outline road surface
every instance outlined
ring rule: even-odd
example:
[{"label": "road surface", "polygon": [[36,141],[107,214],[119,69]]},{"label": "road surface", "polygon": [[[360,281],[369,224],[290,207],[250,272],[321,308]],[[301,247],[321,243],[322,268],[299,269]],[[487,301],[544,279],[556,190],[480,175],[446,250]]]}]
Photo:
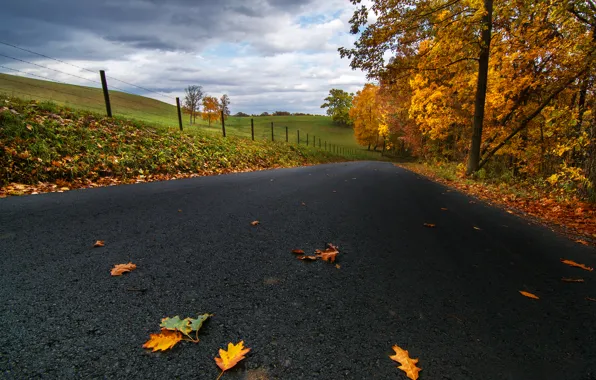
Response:
[{"label": "road surface", "polygon": [[[585,297],[596,298],[596,273],[561,264],[561,257],[596,267],[595,250],[388,163],[358,162],[276,170],[0,199],[0,377],[10,379],[40,378],[215,379],[220,373],[213,360],[220,347],[243,340],[252,350],[244,361],[224,374],[222,379],[407,379],[389,358],[395,343],[420,360],[420,379],[535,379],[596,380],[596,304]],[[216,314],[201,330],[199,344],[181,342],[170,351],[154,353],[141,347],[165,316],[195,316],[206,312]],[[295,259],[292,248],[310,253],[328,243],[339,245],[338,267],[322,261],[307,263]],[[113,264],[135,262],[139,269],[121,277],[109,276]],[[563,283],[561,277],[584,278],[585,283]],[[523,297],[519,290],[539,295],[539,300]],[[92,248],[95,240],[105,240],[105,248]]]}]

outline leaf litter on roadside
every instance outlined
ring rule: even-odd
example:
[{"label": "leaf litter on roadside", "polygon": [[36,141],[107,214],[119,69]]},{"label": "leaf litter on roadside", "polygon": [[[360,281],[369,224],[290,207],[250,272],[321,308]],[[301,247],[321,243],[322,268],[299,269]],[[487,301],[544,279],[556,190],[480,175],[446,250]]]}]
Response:
[{"label": "leaf litter on roadside", "polygon": [[123,273],[130,272],[135,269],[136,269],[137,265],[130,262],[126,264],[116,264],[113,269],[112,267],[111,272],[110,272],[112,276],[121,276]]},{"label": "leaf litter on roadside", "polygon": [[[160,326],[162,331],[158,334],[150,334],[150,339],[143,346],[143,348],[148,348],[153,350],[154,352],[160,350],[164,351],[173,348],[179,341],[187,341],[195,343],[199,343],[198,332],[206,320],[214,315],[206,313],[194,318],[189,317],[181,320],[179,316],[162,318]],[[193,331],[196,333],[194,338],[189,335]]]},{"label": "leaf litter on roadside", "polygon": [[389,356],[392,360],[401,364],[398,368],[405,372],[408,378],[413,380],[417,380],[419,376],[419,373],[422,369],[417,366],[419,359],[414,359],[409,357],[408,351],[403,349],[396,345],[391,348],[395,351],[394,355]]},{"label": "leaf litter on roadside", "polygon": [[102,240],[98,240],[94,243],[93,247],[103,247],[105,246],[105,242]]}]

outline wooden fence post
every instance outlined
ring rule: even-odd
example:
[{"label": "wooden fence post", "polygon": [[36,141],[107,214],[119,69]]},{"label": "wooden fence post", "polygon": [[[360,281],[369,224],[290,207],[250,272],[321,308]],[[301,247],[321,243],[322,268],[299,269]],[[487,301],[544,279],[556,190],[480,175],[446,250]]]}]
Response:
[{"label": "wooden fence post", "polygon": [[286,144],[288,141],[288,128],[286,125],[285,129],[286,135]]},{"label": "wooden fence post", "polygon": [[221,119],[222,127],[223,137],[226,137],[225,123],[224,112],[222,109],[221,114]]},{"label": "wooden fence post", "polygon": [[181,114],[181,110],[179,97],[176,97],[177,111],[178,118],[180,131],[183,131],[183,126]]},{"label": "wooden fence post", "polygon": [[271,123],[271,138],[273,142],[274,140],[274,125],[272,121]]},{"label": "wooden fence post", "polygon": [[254,121],[251,117],[251,135],[253,142],[254,140]]},{"label": "wooden fence post", "polygon": [[307,138],[306,141],[308,147],[309,144],[309,134],[307,132],[306,136]]},{"label": "wooden fence post", "polygon": [[100,74],[101,82],[103,90],[105,103],[106,107],[107,116],[111,118],[112,116],[111,104],[110,101],[108,88],[106,79],[105,72],[104,70],[100,70]]},{"label": "wooden fence post", "polygon": [[300,143],[300,133],[298,129],[297,131],[297,140],[299,146]]}]

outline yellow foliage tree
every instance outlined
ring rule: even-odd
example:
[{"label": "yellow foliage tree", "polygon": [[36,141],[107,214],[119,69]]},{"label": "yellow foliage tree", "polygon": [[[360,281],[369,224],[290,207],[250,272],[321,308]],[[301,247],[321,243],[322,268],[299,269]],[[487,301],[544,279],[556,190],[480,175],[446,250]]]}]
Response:
[{"label": "yellow foliage tree", "polygon": [[210,127],[212,122],[215,122],[221,119],[221,112],[222,108],[220,102],[216,97],[210,96],[205,96],[203,99],[203,106],[202,119],[208,121]]},{"label": "yellow foliage tree", "polygon": [[383,108],[378,95],[379,87],[370,83],[365,85],[363,89],[357,92],[353,100],[352,107],[350,108],[349,115],[354,125],[354,131],[357,142],[361,145],[368,146],[369,151],[372,145],[375,150],[382,140],[381,132],[388,133],[384,120]]}]

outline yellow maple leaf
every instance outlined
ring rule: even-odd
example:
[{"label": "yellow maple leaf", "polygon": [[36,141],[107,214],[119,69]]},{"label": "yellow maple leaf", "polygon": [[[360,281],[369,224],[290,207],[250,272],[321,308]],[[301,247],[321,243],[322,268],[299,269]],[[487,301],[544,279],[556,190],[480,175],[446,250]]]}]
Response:
[{"label": "yellow maple leaf", "polygon": [[250,348],[244,348],[244,342],[242,341],[235,345],[231,341],[228,345],[228,350],[226,351],[223,349],[219,349],[219,353],[220,357],[216,357],[215,361],[218,366],[223,372],[233,367],[240,361],[245,358],[244,354],[247,354],[250,350]]},{"label": "yellow maple leaf", "polygon": [[422,370],[416,366],[418,359],[413,359],[409,357],[408,351],[403,349],[396,345],[392,347],[395,352],[395,355],[389,357],[393,360],[401,364],[398,368],[405,372],[408,378],[413,380],[417,380],[419,375],[417,374]]},{"label": "yellow maple leaf", "polygon": [[178,331],[165,329],[161,329],[161,332],[158,334],[150,334],[150,339],[141,347],[152,349],[154,352],[159,350],[164,351],[170,349],[176,345],[182,338],[182,334]]},{"label": "yellow maple leaf", "polygon": [[119,276],[126,272],[129,272],[135,269],[136,269],[136,265],[131,262],[127,263],[129,264],[116,264],[111,270],[111,275],[114,276]]}]

